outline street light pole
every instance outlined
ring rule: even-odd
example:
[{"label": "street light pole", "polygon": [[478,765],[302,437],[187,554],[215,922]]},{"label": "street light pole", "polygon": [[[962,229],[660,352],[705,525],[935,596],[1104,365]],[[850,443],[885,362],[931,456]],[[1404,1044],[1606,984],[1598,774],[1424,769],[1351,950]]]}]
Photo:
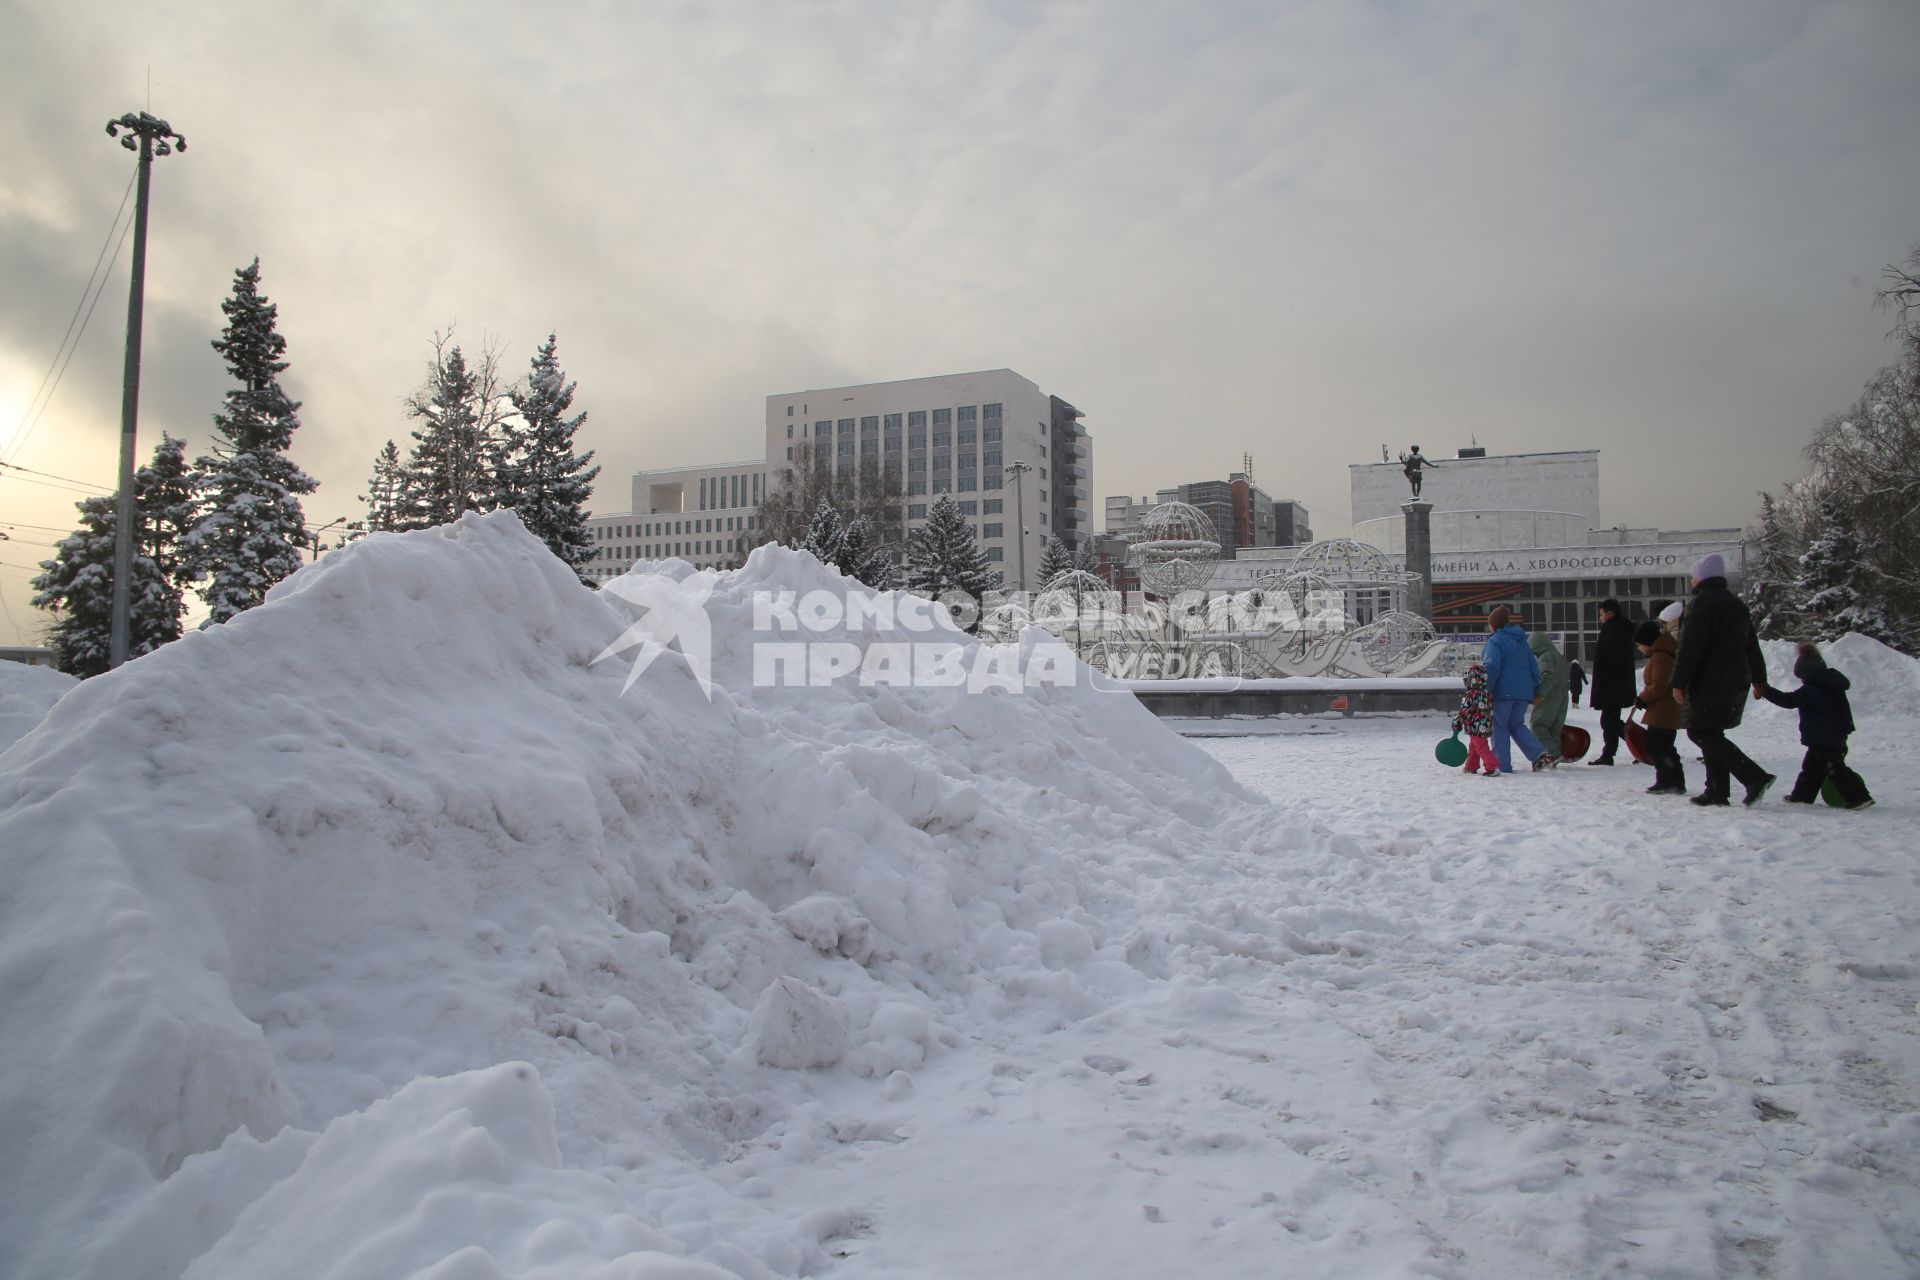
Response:
[{"label": "street light pole", "polygon": [[186,140],[165,121],[142,112],[127,114],[105,125],[109,137],[118,137],[122,147],[138,152],[137,187],[123,389],[122,425],[111,602],[109,669],[123,665],[130,653],[130,597],[135,519],[134,483],[135,447],[139,386],[148,203],[152,158],[186,150]]},{"label": "street light pole", "polygon": [[1019,460],[1005,465],[1004,472],[1013,477],[1016,494],[1016,522],[1018,546],[1019,591],[1025,592],[1027,588],[1026,571],[1026,528],[1024,520],[1023,487],[1021,481],[1022,476],[1033,469],[1031,464]]},{"label": "street light pole", "polygon": [[322,535],[332,529],[348,522],[348,517],[343,515],[311,531],[311,549],[315,563],[319,559],[322,551]]}]

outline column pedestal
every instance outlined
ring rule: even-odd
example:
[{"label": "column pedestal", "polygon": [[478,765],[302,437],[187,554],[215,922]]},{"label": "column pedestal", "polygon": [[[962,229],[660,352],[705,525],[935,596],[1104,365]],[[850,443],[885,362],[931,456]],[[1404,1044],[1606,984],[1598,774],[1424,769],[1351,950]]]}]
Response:
[{"label": "column pedestal", "polygon": [[1405,520],[1405,570],[1418,579],[1409,584],[1407,609],[1431,621],[1433,613],[1432,600],[1432,555],[1430,521],[1433,504],[1416,499],[1401,505]]}]

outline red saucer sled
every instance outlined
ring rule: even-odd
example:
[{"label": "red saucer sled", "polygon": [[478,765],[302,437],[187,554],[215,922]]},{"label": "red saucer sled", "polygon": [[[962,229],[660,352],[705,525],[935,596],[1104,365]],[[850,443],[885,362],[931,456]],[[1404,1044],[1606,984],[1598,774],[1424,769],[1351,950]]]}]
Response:
[{"label": "red saucer sled", "polygon": [[1585,729],[1571,725],[1564,725],[1560,737],[1560,756],[1567,761],[1578,761],[1585,756],[1591,746],[1591,736]]},{"label": "red saucer sled", "polygon": [[1647,730],[1644,725],[1636,722],[1630,714],[1623,727],[1623,737],[1629,753],[1637,763],[1651,765],[1652,761],[1647,746]]}]

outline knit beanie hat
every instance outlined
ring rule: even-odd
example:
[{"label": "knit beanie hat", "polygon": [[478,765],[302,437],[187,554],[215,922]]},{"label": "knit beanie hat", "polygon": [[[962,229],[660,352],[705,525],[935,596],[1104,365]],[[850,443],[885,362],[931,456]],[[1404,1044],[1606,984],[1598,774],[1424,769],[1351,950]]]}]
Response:
[{"label": "knit beanie hat", "polygon": [[1675,601],[1666,606],[1659,614],[1659,621],[1671,623],[1676,623],[1680,621],[1684,612],[1683,602]]},{"label": "knit beanie hat", "polygon": [[1636,629],[1633,638],[1636,644],[1651,646],[1657,641],[1662,633],[1661,627],[1657,621],[1649,619],[1640,623]]},{"label": "knit beanie hat", "polygon": [[1723,558],[1719,553],[1710,553],[1697,560],[1691,569],[1691,576],[1696,581],[1703,581],[1712,578],[1725,576],[1725,566]]}]

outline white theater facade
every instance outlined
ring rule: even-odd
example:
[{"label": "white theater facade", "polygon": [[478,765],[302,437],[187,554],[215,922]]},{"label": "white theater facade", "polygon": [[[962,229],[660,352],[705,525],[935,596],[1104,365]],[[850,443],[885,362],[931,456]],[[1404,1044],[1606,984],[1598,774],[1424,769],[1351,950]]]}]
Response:
[{"label": "white theater facade", "polygon": [[[1599,526],[1599,452],[1594,450],[1488,456],[1480,449],[1463,449],[1454,457],[1439,457],[1424,475],[1421,501],[1431,503],[1433,624],[1443,634],[1485,634],[1491,609],[1503,603],[1522,611],[1531,627],[1559,634],[1571,656],[1589,659],[1599,624],[1599,601],[1616,597],[1632,619],[1647,618],[1687,592],[1690,566],[1709,551],[1723,556],[1736,586],[1745,564],[1741,529],[1734,528],[1675,530]],[[1399,463],[1389,462],[1350,466],[1353,537],[1382,549],[1397,566],[1405,562],[1405,511],[1411,490]],[[1256,588],[1283,577],[1296,548],[1251,548],[1220,564],[1209,590],[1231,592]]]}]

